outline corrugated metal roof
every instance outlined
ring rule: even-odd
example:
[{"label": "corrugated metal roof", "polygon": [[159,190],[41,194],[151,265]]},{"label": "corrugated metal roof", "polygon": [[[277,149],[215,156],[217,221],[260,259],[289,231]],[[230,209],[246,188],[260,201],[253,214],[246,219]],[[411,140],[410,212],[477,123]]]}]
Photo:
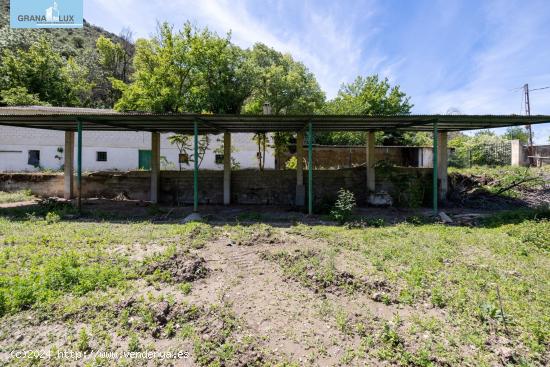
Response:
[{"label": "corrugated metal roof", "polygon": [[546,123],[550,122],[550,116],[544,115],[531,116],[509,115],[407,115],[385,116],[347,115],[217,115],[209,114],[175,113],[117,112],[113,110],[80,108],[31,106],[29,107],[0,107],[0,125],[70,131],[76,130],[76,121],[81,120],[85,130],[108,131],[120,131],[124,130],[192,133],[194,122],[198,121],[200,133],[239,132],[256,132],[297,131],[305,128],[309,121],[313,123],[315,131],[431,131],[436,121],[440,131],[455,131]]}]

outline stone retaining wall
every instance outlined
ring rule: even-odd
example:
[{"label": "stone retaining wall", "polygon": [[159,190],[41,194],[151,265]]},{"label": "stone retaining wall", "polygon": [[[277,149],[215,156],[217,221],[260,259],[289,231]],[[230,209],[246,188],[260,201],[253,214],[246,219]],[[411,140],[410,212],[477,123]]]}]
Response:
[{"label": "stone retaining wall", "polygon": [[[257,170],[238,170],[231,173],[231,202],[237,204],[295,205],[296,170],[268,170],[261,172]],[[149,200],[150,173],[146,171],[132,171],[130,172],[100,172],[83,175],[83,197],[98,197],[113,198],[122,193],[132,200]],[[365,167],[335,170],[313,170],[314,194],[316,205],[333,201],[338,190],[344,188],[354,192],[359,206],[366,202],[366,176]],[[55,173],[0,173],[0,191],[13,191],[29,189],[36,195],[44,197],[54,196],[63,197],[63,175]],[[191,204],[193,200],[193,171],[160,171],[160,201],[164,203],[179,204]],[[394,168],[391,177],[384,172],[377,172],[376,183],[378,189],[384,189],[394,196],[402,195],[399,176],[414,178],[416,183],[427,187],[424,191],[424,199],[429,200],[430,196],[431,169],[415,168]],[[223,171],[201,170],[199,174],[199,203],[204,204],[223,204]],[[307,188],[307,171],[304,171],[304,180]]]}]

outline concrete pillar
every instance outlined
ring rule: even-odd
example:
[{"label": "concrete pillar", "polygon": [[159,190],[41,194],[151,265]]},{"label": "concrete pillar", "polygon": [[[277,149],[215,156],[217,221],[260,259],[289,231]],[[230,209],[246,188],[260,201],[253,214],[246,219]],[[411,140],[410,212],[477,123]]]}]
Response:
[{"label": "concrete pillar", "polygon": [[303,146],[304,142],[304,131],[297,132],[296,143],[296,157],[297,161],[296,172],[296,189],[295,206],[305,206],[305,191],[303,170],[304,166],[303,164],[304,154]]},{"label": "concrete pillar", "polygon": [[372,131],[368,131],[367,134],[366,169],[367,168],[366,172],[367,176],[367,193],[375,193],[375,162],[376,164],[375,157],[375,133]]},{"label": "concrete pillar", "polygon": [[512,140],[511,143],[511,165],[514,166],[520,166],[524,165],[524,159],[525,161],[523,147],[520,141],[518,140]]},{"label": "concrete pillar", "polygon": [[159,187],[160,179],[160,133],[154,131],[151,135],[152,140],[151,143],[151,177],[150,200],[153,204],[158,202]]},{"label": "concrete pillar", "polygon": [[442,202],[446,201],[447,194],[448,190],[448,155],[447,132],[438,132],[439,141],[438,158],[437,162],[438,164],[437,170],[438,168],[439,192],[439,200]]},{"label": "concrete pillar", "polygon": [[225,131],[224,136],[224,158],[223,162],[224,166],[224,170],[223,193],[223,199],[224,205],[230,205],[231,189],[231,134]]},{"label": "concrete pillar", "polygon": [[69,199],[73,198],[74,194],[74,131],[66,131],[65,134],[64,160],[64,198]]}]

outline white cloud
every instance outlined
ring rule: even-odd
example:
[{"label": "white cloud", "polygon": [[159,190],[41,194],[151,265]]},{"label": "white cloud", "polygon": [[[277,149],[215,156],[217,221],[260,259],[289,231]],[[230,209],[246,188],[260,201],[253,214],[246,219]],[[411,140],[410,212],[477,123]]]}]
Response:
[{"label": "white cloud", "polygon": [[[377,68],[385,59],[382,55],[373,53],[366,59],[361,55],[365,50],[365,43],[378,32],[376,28],[362,28],[358,36],[354,24],[354,18],[358,15],[363,23],[375,15],[374,2],[362,2],[356,5],[361,11],[340,18],[332,12],[340,9],[320,7],[315,3],[300,3],[300,14],[288,14],[292,2],[283,4],[280,0],[274,4],[266,3],[265,10],[271,14],[252,14],[252,6],[262,6],[245,0],[228,1],[224,0],[195,1],[187,0],[175,0],[168,3],[158,0],[138,3],[128,0],[115,1],[105,0],[92,0],[89,6],[97,11],[91,21],[102,25],[106,23],[125,25],[133,29],[137,36],[148,36],[153,32],[157,20],[166,20],[178,27],[187,19],[201,26],[207,26],[221,34],[231,31],[233,41],[243,47],[248,47],[257,42],[261,42],[280,51],[292,54],[294,58],[304,63],[316,76],[321,86],[330,98],[335,95],[341,83],[353,80],[357,75]],[[289,23],[297,18],[301,20],[296,23]],[[128,24],[129,19],[133,19],[132,24]],[[352,3],[345,6],[351,8]]]}]

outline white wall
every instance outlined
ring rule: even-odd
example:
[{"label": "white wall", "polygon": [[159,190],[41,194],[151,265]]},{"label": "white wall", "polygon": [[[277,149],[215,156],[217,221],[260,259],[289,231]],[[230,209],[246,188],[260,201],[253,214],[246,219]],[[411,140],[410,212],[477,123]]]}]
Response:
[{"label": "white wall", "polygon": [[[40,169],[27,164],[29,150],[40,150],[40,168],[57,170],[61,168],[63,161],[55,158],[56,155],[65,156],[56,150],[60,147],[64,148],[64,133],[56,131],[7,127],[0,126],[0,172],[21,171],[36,171]],[[147,132],[89,132],[83,131],[83,171],[113,170],[138,170],[139,150],[149,150],[151,146],[151,134]],[[239,163],[241,168],[257,168],[256,145],[252,140],[252,134],[232,134],[232,145],[235,151],[231,154]],[[173,134],[161,134],[161,157],[165,157],[169,161],[168,165],[161,161],[162,169],[178,169],[178,149],[168,142],[168,137]],[[223,169],[223,166],[215,163],[215,149],[222,145],[223,135],[211,135],[210,140],[210,147],[206,153],[200,168],[205,169]],[[266,155],[266,168],[274,168],[274,157],[272,149],[268,148]],[[96,161],[96,151],[107,151],[107,162]],[[182,165],[182,169],[193,169],[193,165]],[[192,156],[191,150],[187,153]]]}]

